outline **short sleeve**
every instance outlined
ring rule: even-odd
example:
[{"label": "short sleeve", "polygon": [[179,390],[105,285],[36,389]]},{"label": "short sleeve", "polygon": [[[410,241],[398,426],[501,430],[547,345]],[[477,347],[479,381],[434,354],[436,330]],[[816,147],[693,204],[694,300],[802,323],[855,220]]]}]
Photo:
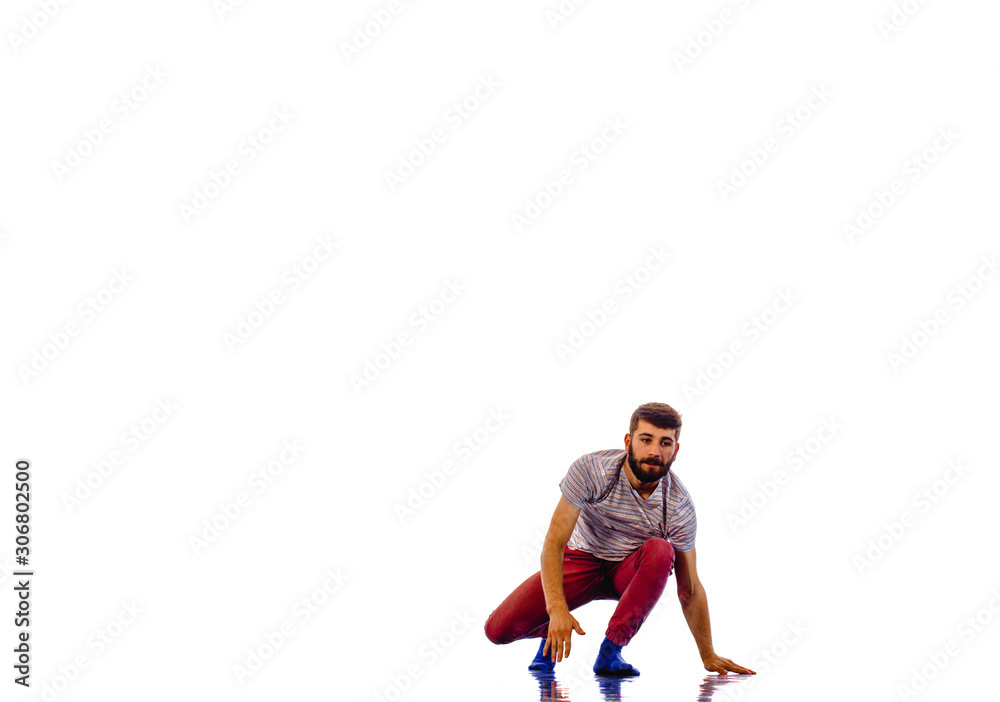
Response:
[{"label": "short sleeve", "polygon": [[697,521],[695,509],[693,502],[685,490],[681,503],[678,508],[675,516],[671,521],[671,528],[668,535],[671,543],[676,550],[685,552],[692,550],[695,546],[697,527]]},{"label": "short sleeve", "polygon": [[579,509],[584,509],[585,505],[591,502],[599,496],[595,479],[595,462],[585,455],[573,462],[566,474],[559,484],[560,489],[567,502]]}]

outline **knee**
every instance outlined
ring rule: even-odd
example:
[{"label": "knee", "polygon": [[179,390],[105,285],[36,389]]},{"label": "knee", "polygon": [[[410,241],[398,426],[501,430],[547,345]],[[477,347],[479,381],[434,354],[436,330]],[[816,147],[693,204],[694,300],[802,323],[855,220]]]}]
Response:
[{"label": "knee", "polygon": [[661,538],[655,537],[647,540],[642,546],[647,555],[667,569],[668,573],[672,571],[675,558],[675,551],[670,542]]},{"label": "knee", "polygon": [[488,640],[495,644],[499,644],[506,643],[505,638],[505,632],[494,612],[487,619],[484,626],[485,634]]}]

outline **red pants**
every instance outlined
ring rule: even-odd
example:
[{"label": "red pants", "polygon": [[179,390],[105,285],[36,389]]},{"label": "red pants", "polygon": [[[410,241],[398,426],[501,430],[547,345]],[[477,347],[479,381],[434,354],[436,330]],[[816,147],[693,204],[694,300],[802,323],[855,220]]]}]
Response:
[{"label": "red pants", "polygon": [[[602,560],[586,552],[565,548],[563,560],[563,587],[568,606],[571,611],[593,600],[602,599],[618,600],[618,605],[607,627],[606,636],[618,646],[625,646],[636,633],[658,600],[673,569],[675,554],[671,544],[662,538],[651,538],[621,562]],[[541,581],[541,573],[537,572],[522,583],[492,612],[485,624],[486,637],[494,643],[505,644],[519,639],[547,637],[549,621]]]}]

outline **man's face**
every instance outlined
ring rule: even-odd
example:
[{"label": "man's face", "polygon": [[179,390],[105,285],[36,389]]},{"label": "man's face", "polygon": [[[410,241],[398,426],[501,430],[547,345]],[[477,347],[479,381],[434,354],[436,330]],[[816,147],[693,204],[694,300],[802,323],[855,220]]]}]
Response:
[{"label": "man's face", "polygon": [[631,437],[626,437],[628,463],[634,475],[643,483],[653,482],[665,476],[673,462],[678,447],[675,429],[661,429],[641,419]]}]

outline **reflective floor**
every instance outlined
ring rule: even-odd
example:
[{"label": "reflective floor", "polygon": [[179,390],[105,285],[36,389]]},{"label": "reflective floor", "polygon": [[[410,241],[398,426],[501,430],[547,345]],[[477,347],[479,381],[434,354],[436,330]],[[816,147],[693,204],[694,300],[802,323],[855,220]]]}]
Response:
[{"label": "reflective floor", "polygon": [[[552,672],[528,671],[537,683],[540,702],[546,702],[552,700],[569,701],[574,700],[593,699],[595,691],[599,698],[611,702],[616,702],[620,700],[639,699],[647,696],[643,688],[650,687],[642,677],[615,678],[591,674],[589,694],[587,688],[587,681],[574,678],[571,682],[566,675]],[[704,677],[696,690],[691,690],[694,699],[698,702],[727,702],[738,698],[736,694],[715,695],[727,685],[737,685],[754,676],[709,674]],[[649,694],[650,699],[655,695]]]},{"label": "reflective floor", "polygon": [[529,671],[527,667],[537,649],[536,641],[519,641],[502,647],[470,639],[468,648],[444,663],[451,675],[466,679],[459,671],[460,666],[469,665],[472,660],[487,661],[494,672],[484,685],[482,678],[475,698],[516,702],[549,701],[596,702],[626,700],[637,702],[670,700],[680,702],[743,702],[773,698],[768,683],[776,681],[773,675],[721,675],[705,672],[694,651],[685,651],[684,646],[694,644],[679,637],[667,641],[650,637],[633,643],[623,651],[630,654],[625,658],[642,672],[639,676],[622,678],[595,675],[592,668],[600,639],[595,638],[578,640],[570,658],[556,664],[554,672]]},{"label": "reflective floor", "polygon": [[[761,662],[756,656],[760,640],[769,640],[759,634],[745,634],[739,642],[717,643],[718,654],[732,658],[734,662],[756,669],[759,675],[715,674],[704,669],[689,631],[682,629],[681,613],[674,610],[654,610],[640,632],[622,652],[625,660],[641,671],[639,676],[622,678],[596,675],[592,670],[604,634],[600,625],[611,615],[615,603],[597,601],[580,612],[590,629],[586,636],[574,636],[571,656],[556,664],[554,672],[529,671],[528,666],[538,649],[539,639],[517,641],[504,645],[494,645],[483,636],[471,636],[462,648],[442,662],[449,676],[466,677],[460,672],[463,667],[479,667],[485,663],[493,672],[478,698],[514,702],[549,701],[596,702],[626,700],[637,702],[668,700],[672,702],[751,702],[765,699],[770,702],[785,699],[788,691],[779,689],[786,680],[784,674],[803,672],[795,663],[795,651],[789,651],[780,663],[751,665],[752,661]],[[741,639],[722,633],[720,640]]]}]

